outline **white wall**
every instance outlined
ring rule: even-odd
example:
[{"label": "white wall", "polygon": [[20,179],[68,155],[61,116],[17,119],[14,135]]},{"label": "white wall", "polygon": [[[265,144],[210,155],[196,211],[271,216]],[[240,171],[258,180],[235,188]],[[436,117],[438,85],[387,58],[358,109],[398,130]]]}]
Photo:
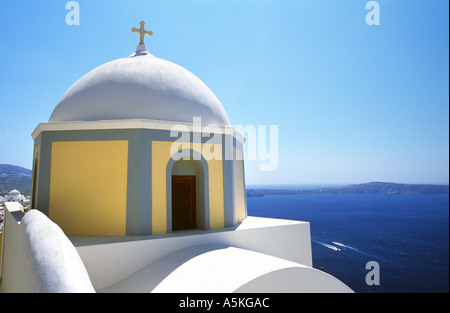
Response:
[{"label": "white wall", "polygon": [[322,271],[308,267],[294,266],[296,267],[288,267],[269,272],[254,279],[234,291],[236,293],[306,293],[353,293],[353,290],[336,278]]},{"label": "white wall", "polygon": [[[141,293],[152,279],[157,283],[154,269],[160,267],[165,270],[157,270],[161,277],[161,283],[154,291],[173,292],[178,290],[203,292],[208,291],[255,292],[352,292],[349,288],[332,276],[312,268],[311,245],[309,223],[284,220],[250,217],[246,219],[236,228],[218,231],[189,231],[160,236],[105,238],[93,238],[71,237],[77,248],[69,240],[58,226],[52,222],[41,212],[33,210],[23,216],[18,203],[7,203],[5,213],[5,223],[2,270],[2,279],[1,292],[94,292],[101,289],[112,291],[130,292],[129,285]],[[173,274],[167,275],[174,261],[180,278]],[[222,245],[226,247],[210,249],[205,245]],[[208,248],[195,258],[189,255]],[[146,278],[142,275],[148,273],[152,274]]]},{"label": "white wall", "polygon": [[225,245],[262,253],[312,267],[310,231],[309,223],[303,222],[251,217],[247,217],[237,228],[218,231],[191,231],[174,233],[164,236],[150,236],[137,238],[133,240],[128,237],[125,242],[95,242],[90,242],[88,238],[72,236],[71,239],[74,243],[85,265],[95,289],[104,288],[122,280],[155,261],[173,252],[189,247],[200,245]]},{"label": "white wall", "polygon": [[22,217],[19,203],[6,203],[5,216],[3,251],[3,258],[1,267],[2,273],[2,279],[1,292],[7,293],[58,292],[95,292],[86,270],[75,248],[59,227],[48,219],[44,214],[36,210],[32,210]]},{"label": "white wall", "polygon": [[210,245],[204,245],[182,249],[161,258],[125,279],[109,287],[98,290],[98,292],[115,293],[143,293],[147,292],[160,293],[226,293],[243,292],[247,293],[314,292],[351,292],[350,288],[332,276],[321,271],[279,258],[243,249],[233,247]]}]

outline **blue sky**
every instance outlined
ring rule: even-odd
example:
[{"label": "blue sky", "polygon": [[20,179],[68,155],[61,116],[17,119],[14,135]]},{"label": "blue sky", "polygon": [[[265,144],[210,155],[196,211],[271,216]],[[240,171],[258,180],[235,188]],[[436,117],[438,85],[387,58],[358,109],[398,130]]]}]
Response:
[{"label": "blue sky", "polygon": [[145,40],[151,54],[183,66],[204,81],[222,102],[233,125],[278,125],[278,166],[275,171],[265,172],[259,170],[260,161],[246,161],[246,184],[332,184],[389,181],[405,183],[449,183],[449,2],[445,0],[420,1],[380,0],[380,25],[366,25],[366,1],[354,0],[164,0],[158,1],[80,0],[80,26],[66,25],[66,0],[0,0],[0,117],[0,162],[31,168],[32,146],[31,134],[39,122],[47,122],[56,104],[67,89],[82,76],[99,65],[132,54],[140,38],[129,30],[143,19],[155,35]]}]

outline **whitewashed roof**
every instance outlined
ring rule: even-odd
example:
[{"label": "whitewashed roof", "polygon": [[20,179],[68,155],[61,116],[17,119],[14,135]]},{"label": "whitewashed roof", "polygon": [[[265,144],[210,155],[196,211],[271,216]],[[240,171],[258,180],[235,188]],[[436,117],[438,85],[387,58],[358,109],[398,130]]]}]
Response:
[{"label": "whitewashed roof", "polygon": [[144,119],[192,123],[194,117],[201,117],[201,123],[205,125],[213,124],[223,126],[230,124],[228,117],[220,101],[204,83],[192,73],[180,66],[149,54],[146,50],[142,51],[138,50],[133,55],[109,62],[96,68],[77,81],[63,96],[52,113],[49,122],[88,121]]}]

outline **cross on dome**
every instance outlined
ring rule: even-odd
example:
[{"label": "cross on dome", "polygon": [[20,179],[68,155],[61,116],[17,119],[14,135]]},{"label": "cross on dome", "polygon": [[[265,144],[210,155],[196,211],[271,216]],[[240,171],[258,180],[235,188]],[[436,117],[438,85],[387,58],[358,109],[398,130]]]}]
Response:
[{"label": "cross on dome", "polygon": [[139,33],[140,35],[140,41],[139,45],[145,45],[144,41],[144,37],[145,35],[152,36],[154,32],[145,30],[145,23],[146,22],[142,21],[140,23],[140,28],[138,29],[134,27],[130,30],[134,33]]}]

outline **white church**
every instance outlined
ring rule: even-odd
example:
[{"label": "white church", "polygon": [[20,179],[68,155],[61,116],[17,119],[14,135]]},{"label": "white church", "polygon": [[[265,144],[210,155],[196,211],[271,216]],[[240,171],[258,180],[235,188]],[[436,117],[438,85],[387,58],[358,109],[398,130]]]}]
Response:
[{"label": "white church", "polygon": [[20,193],[20,191],[13,189],[6,195],[4,197],[0,196],[0,205],[2,205],[6,202],[19,202],[23,204],[24,205],[28,205],[30,202],[30,198],[29,196],[25,196]]},{"label": "white church", "polygon": [[231,125],[223,105],[208,87],[195,75],[178,65],[150,54],[144,42],[144,36],[154,34],[146,29],[142,21],[140,28],[131,30],[140,35],[140,42],[135,52],[129,56],[103,64],[85,75],[68,89],[56,106],[48,122],[39,124],[32,135],[34,141],[32,189],[30,211],[24,214],[19,202],[5,202],[4,232],[1,238],[0,292],[167,293],[353,292],[350,288],[333,276],[313,268],[309,222],[305,222],[247,216],[243,153],[244,138]]}]

